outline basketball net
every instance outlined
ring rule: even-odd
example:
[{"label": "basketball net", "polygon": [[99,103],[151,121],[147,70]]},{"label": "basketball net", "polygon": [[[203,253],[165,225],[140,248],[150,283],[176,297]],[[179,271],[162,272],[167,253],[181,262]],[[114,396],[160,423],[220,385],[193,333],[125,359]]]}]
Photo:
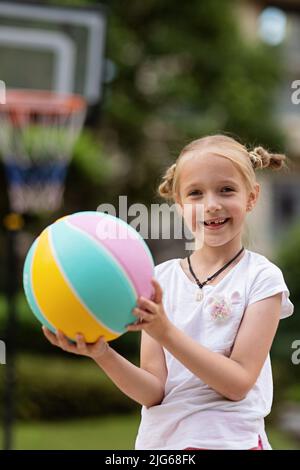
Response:
[{"label": "basketball net", "polygon": [[82,128],[86,113],[86,101],[79,95],[65,95],[47,91],[25,90],[6,90],[6,104],[0,104],[0,152],[4,163],[7,180],[10,205],[13,211],[21,214],[51,212],[57,210],[62,202],[66,172],[76,140]]}]

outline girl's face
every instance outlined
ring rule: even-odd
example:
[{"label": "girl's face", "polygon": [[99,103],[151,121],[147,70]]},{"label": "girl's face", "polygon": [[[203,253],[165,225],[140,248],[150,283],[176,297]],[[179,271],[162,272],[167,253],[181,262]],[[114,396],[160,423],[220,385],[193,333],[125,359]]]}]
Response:
[{"label": "girl's face", "polygon": [[[213,246],[220,246],[229,242],[234,238],[241,235],[246,214],[254,207],[259,191],[259,186],[256,182],[255,192],[247,193],[244,179],[233,163],[229,159],[208,153],[195,156],[187,156],[181,167],[179,177],[179,203],[183,210],[183,216],[189,228],[197,240],[204,239],[204,243]],[[220,225],[209,226],[205,223],[213,219],[226,220]]]}]

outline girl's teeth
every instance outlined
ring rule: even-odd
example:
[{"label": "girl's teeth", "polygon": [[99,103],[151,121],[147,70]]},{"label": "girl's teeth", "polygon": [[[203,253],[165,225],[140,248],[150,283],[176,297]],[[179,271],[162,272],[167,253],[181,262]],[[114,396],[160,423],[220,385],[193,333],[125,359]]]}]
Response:
[{"label": "girl's teeth", "polygon": [[218,224],[225,222],[223,221],[225,220],[220,220],[222,221],[216,221],[218,222],[214,221],[210,222],[210,224],[215,224],[213,225]]},{"label": "girl's teeth", "polygon": [[225,223],[228,219],[223,219],[217,222],[205,222],[205,225],[214,225],[212,226],[217,225],[221,225]]}]

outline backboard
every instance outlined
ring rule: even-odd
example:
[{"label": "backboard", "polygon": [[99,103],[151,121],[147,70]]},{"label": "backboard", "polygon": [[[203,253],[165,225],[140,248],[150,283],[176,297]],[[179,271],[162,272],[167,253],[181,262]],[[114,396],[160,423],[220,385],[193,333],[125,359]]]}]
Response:
[{"label": "backboard", "polygon": [[0,1],[0,80],[6,84],[6,88],[21,89],[34,89],[83,95],[89,106],[99,105],[102,95],[101,85],[104,72],[104,56],[106,25],[106,14],[102,7],[66,7],[30,2]]}]

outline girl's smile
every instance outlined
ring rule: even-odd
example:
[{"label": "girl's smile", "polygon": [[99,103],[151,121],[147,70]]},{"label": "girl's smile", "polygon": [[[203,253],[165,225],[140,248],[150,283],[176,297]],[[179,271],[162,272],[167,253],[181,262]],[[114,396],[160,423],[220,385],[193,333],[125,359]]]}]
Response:
[{"label": "girl's smile", "polygon": [[209,222],[205,222],[203,223],[206,229],[211,230],[218,230],[222,228],[230,219],[231,218],[225,218],[221,219],[220,217],[220,219],[215,221]]},{"label": "girl's smile", "polygon": [[[194,158],[192,156],[183,163],[180,174],[180,189],[181,203],[193,209],[184,213],[185,220],[195,237],[201,239],[201,230],[207,241],[222,236],[222,244],[227,243],[232,239],[239,235],[242,229],[246,214],[247,198],[247,192],[241,174],[235,166],[230,160],[221,157],[212,153],[205,153]],[[200,214],[200,207],[202,211]]]}]

